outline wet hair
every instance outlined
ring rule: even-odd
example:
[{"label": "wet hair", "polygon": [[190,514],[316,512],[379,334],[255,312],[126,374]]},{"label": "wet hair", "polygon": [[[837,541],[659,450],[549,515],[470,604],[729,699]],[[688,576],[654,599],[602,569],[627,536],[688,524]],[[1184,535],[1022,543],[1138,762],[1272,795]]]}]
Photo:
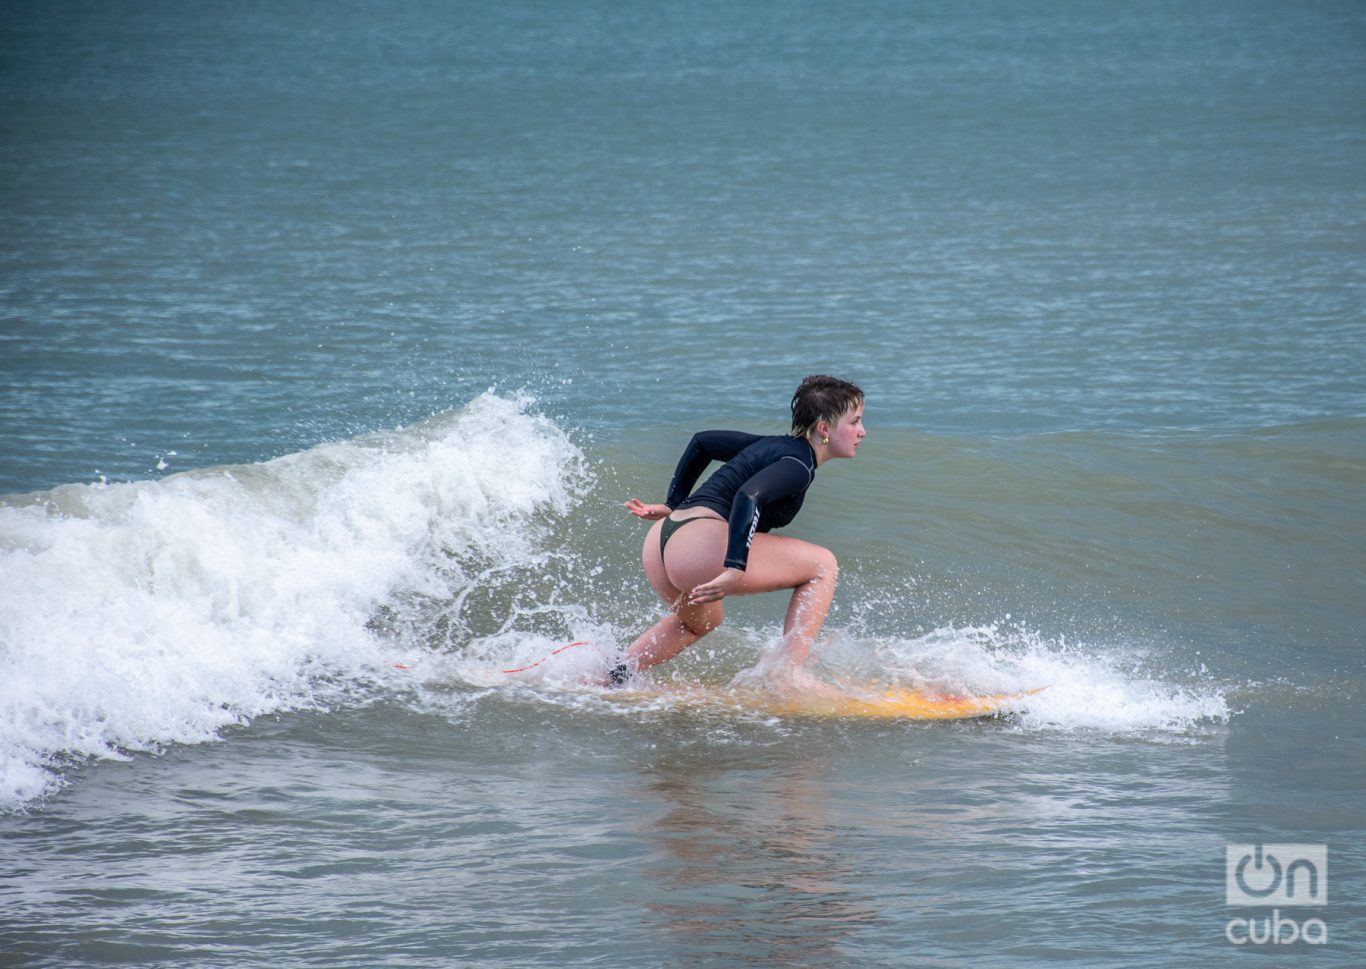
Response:
[{"label": "wet hair", "polygon": [[865,399],[860,388],[850,382],[826,375],[810,375],[803,380],[794,394],[791,401],[792,421],[791,435],[795,437],[805,437],[812,432],[819,421],[824,420],[832,424]]}]

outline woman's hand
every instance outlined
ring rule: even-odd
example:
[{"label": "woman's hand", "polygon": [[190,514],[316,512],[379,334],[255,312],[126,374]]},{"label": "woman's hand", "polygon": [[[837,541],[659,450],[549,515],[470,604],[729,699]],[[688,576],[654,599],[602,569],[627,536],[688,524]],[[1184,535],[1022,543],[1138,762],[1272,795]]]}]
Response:
[{"label": "woman's hand", "polygon": [[744,572],[733,568],[727,568],[716,577],[708,582],[695,586],[689,593],[689,604],[699,604],[721,600],[727,595],[735,591],[743,580]]},{"label": "woman's hand", "polygon": [[628,512],[640,518],[652,521],[667,517],[673,511],[669,506],[662,504],[646,504],[636,499],[631,499],[625,502],[625,506]]}]

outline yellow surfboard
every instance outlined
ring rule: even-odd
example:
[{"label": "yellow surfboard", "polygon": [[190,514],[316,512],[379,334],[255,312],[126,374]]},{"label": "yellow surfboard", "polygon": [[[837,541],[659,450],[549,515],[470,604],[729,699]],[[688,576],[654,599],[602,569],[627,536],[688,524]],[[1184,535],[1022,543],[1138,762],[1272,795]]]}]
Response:
[{"label": "yellow surfboard", "polygon": [[785,717],[856,719],[949,720],[995,716],[1012,701],[1040,691],[973,696],[898,687],[845,688],[838,692],[819,694],[786,693],[724,687],[709,689],[700,685],[652,690],[621,690],[605,694],[610,700],[630,705],[642,705],[667,698],[671,705],[721,712],[730,711]]}]

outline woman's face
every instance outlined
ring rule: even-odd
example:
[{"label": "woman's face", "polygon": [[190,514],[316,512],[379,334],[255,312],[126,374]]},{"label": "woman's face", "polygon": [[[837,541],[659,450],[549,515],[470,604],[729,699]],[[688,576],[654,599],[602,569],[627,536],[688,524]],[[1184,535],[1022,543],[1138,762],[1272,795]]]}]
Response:
[{"label": "woman's face", "polygon": [[829,429],[829,456],[839,458],[851,458],[855,456],[858,446],[866,436],[866,430],[863,423],[864,402],[860,401],[836,421],[836,424]]}]

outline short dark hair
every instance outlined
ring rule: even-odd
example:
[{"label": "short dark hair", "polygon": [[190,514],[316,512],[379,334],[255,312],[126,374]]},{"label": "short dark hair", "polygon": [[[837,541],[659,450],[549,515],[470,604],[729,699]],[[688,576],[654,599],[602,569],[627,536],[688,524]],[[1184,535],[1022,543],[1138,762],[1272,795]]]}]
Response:
[{"label": "short dark hair", "polygon": [[825,420],[833,423],[865,399],[862,390],[852,383],[828,375],[810,375],[803,380],[792,397],[791,405],[792,419],[792,436],[806,437],[820,420]]}]

